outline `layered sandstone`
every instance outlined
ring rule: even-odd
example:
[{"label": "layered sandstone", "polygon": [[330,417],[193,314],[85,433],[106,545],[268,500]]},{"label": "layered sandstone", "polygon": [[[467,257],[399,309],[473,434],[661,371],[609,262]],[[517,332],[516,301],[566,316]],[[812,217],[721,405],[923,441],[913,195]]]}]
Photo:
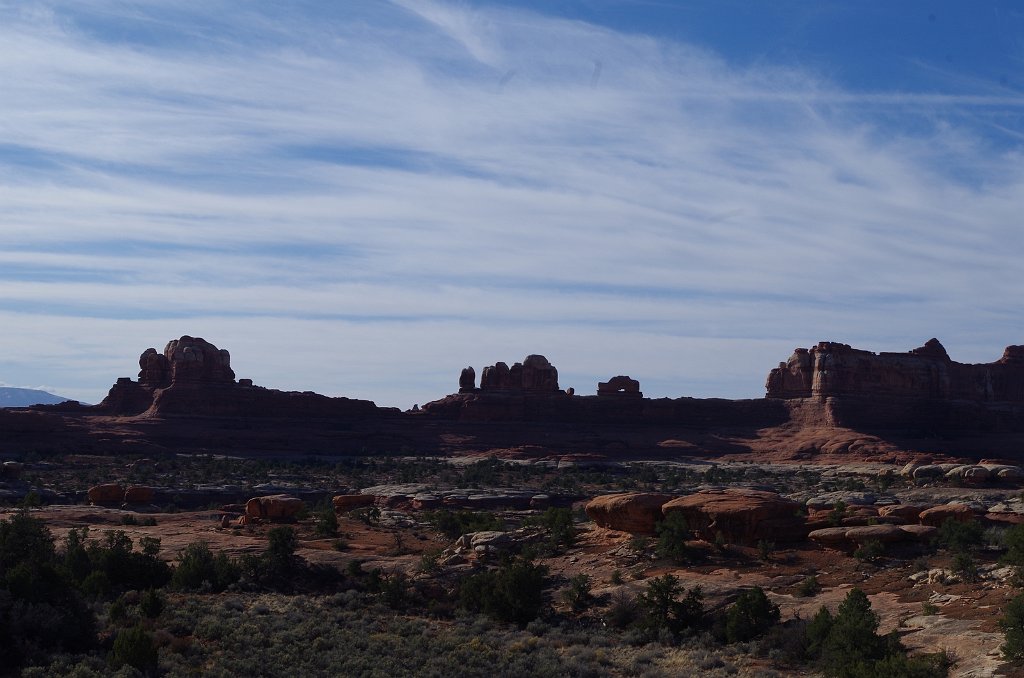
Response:
[{"label": "layered sandstone", "polygon": [[674,497],[670,495],[653,493],[623,493],[600,496],[590,501],[585,508],[587,515],[600,527],[637,534],[653,534],[657,523],[663,519],[662,506]]},{"label": "layered sandstone", "polygon": [[822,342],[809,349],[797,348],[787,361],[770,372],[766,386],[768,398],[820,398],[850,396],[868,396],[876,398],[901,397],[982,402],[1024,402],[1024,346],[1008,346],[999,361],[983,364],[964,364],[952,361],[940,342],[933,338],[920,347],[905,353],[875,353],[836,342]]}]

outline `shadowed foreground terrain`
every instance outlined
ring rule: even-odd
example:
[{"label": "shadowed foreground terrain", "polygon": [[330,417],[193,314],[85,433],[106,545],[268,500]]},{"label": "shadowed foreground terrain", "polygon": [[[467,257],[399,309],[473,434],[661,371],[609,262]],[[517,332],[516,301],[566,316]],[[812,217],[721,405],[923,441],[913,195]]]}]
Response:
[{"label": "shadowed foreground terrain", "polygon": [[643,398],[639,383],[622,374],[609,379],[590,397],[559,389],[557,369],[540,356],[460,374],[459,391],[409,412],[377,407],[372,402],[269,390],[235,377],[228,353],[201,339],[185,337],[141,354],[139,379],[119,379],[99,406],[59,405],[1,412],[0,558],[0,671],[12,675],[508,675],[983,676],[1011,674],[1024,654],[1024,606],[1017,567],[1024,563],[1019,354],[1012,346],[998,363],[971,367],[951,362],[936,340],[907,354],[874,354],[831,343],[797,351],[768,376],[767,398],[741,401]]}]

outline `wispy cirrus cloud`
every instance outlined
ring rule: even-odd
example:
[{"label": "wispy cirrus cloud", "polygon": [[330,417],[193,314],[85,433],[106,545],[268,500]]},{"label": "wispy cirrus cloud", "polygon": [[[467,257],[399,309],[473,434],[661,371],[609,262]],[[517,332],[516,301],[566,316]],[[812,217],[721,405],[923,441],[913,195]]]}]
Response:
[{"label": "wispy cirrus cloud", "polygon": [[766,371],[796,345],[827,338],[898,351],[938,334],[958,360],[993,360],[1003,344],[1018,341],[1021,306],[1019,206],[1024,195],[1019,148],[1010,141],[995,148],[981,129],[998,121],[1014,132],[1024,101],[1014,93],[852,92],[811,71],[763,63],[737,69],[706,49],[539,14],[471,4],[409,1],[348,6],[250,4],[113,2],[0,4],[0,313],[4,326],[0,372],[8,382],[56,384],[65,393],[96,402],[112,378],[130,372],[141,349],[186,332],[232,349],[237,371],[270,386],[354,395],[405,406],[451,391],[459,367],[545,352],[581,392],[612,373],[629,372],[653,395],[758,396]]}]

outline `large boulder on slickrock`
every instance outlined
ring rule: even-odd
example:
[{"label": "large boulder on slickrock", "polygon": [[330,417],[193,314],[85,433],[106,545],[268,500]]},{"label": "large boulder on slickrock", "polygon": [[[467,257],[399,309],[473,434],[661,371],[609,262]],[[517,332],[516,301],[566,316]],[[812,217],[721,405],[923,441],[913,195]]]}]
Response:
[{"label": "large boulder on slickrock", "polygon": [[118,483],[106,483],[91,487],[88,491],[87,495],[89,502],[95,504],[106,504],[121,503],[124,496],[124,487]]},{"label": "large boulder on slickrock", "polygon": [[673,495],[650,493],[626,493],[600,496],[590,501],[585,508],[586,513],[595,523],[601,527],[637,534],[654,534],[656,522],[663,520],[662,505],[673,499]]},{"label": "large boulder on slickrock", "polygon": [[680,512],[696,535],[707,541],[714,541],[719,533],[728,543],[755,545],[762,540],[783,542],[803,540],[807,534],[804,519],[800,514],[800,504],[772,492],[738,488],[729,488],[721,490],[707,490],[667,502],[661,509],[665,515],[675,512]]},{"label": "large boulder on slickrock", "polygon": [[975,521],[977,517],[975,512],[968,504],[947,504],[930,508],[920,512],[919,517],[921,524],[939,527],[946,519],[952,519],[961,522],[970,522]]},{"label": "large boulder on slickrock", "polygon": [[304,502],[300,499],[286,495],[281,494],[252,498],[246,504],[246,515],[251,518],[256,518],[270,520],[284,520],[292,518],[304,507]]}]

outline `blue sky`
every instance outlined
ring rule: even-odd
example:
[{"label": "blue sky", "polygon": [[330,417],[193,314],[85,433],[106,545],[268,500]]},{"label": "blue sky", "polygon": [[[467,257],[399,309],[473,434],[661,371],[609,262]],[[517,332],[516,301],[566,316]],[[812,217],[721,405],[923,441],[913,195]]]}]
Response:
[{"label": "blue sky", "polygon": [[1024,11],[1012,2],[624,2],[616,0],[296,3],[128,0],[0,2],[0,381],[97,402],[117,376],[135,376],[138,353],[186,333],[231,350],[236,373],[269,387],[348,395],[406,408],[455,390],[460,369],[542,352],[560,369],[562,385],[586,394],[615,373],[637,377],[649,396],[760,397],[767,371],[796,347],[835,339],[873,350],[907,350],[937,335],[957,361],[988,362],[1022,337],[1021,215],[1024,204]]}]

